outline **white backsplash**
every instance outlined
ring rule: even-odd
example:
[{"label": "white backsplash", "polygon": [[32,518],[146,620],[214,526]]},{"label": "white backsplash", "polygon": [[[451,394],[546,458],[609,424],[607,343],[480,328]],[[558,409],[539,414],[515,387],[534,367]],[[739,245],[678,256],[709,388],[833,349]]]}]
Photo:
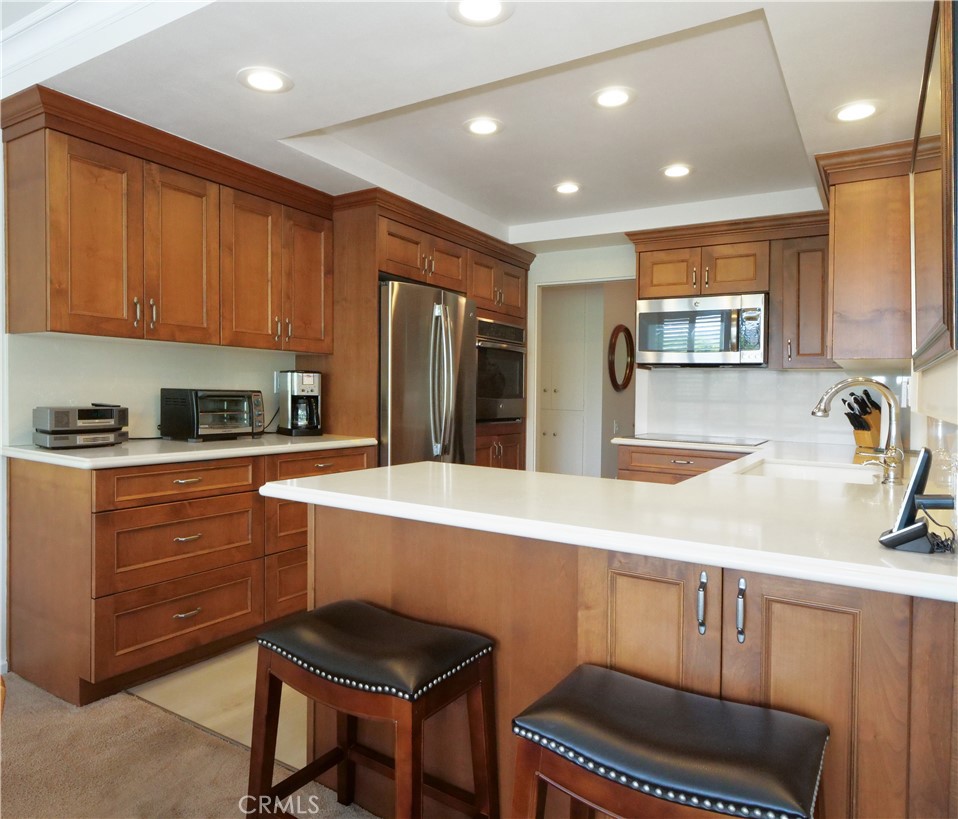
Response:
[{"label": "white backsplash", "polygon": [[158,437],[160,387],[226,388],[263,391],[267,420],[278,408],[278,397],[273,394],[273,371],[295,368],[295,353],[137,340],[123,340],[64,334],[7,335],[7,386],[3,443],[14,445],[32,443],[32,411],[35,406],[56,405],[83,405],[98,402],[122,404],[130,409],[129,437]]},{"label": "white backsplash", "polygon": [[896,379],[877,373],[851,373],[841,370],[790,371],[738,368],[657,368],[649,372],[647,392],[647,429],[639,429],[641,396],[637,394],[637,432],[692,434],[739,437],[759,437],[772,440],[823,443],[854,444],[852,430],[838,396],[827,419],[811,416],[811,409],[828,387],[851,375],[870,375],[888,383],[901,399],[901,388]]}]

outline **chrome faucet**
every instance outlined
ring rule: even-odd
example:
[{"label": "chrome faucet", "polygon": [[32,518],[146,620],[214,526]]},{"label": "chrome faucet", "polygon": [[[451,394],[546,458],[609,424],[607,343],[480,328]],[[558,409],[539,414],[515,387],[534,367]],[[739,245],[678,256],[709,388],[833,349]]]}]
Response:
[{"label": "chrome faucet", "polygon": [[890,388],[883,383],[867,377],[850,377],[833,385],[821,397],[810,414],[817,417],[828,417],[831,401],[840,392],[849,388],[864,385],[870,386],[885,397],[890,409],[884,451],[877,455],[877,460],[865,463],[881,465],[884,473],[882,484],[896,484],[902,482],[900,473],[904,458],[899,432],[900,407],[897,398]]}]

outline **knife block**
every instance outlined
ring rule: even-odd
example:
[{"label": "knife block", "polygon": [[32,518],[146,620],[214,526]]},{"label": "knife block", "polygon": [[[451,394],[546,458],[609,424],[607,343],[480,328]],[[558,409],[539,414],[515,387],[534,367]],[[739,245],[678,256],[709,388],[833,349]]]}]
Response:
[{"label": "knife block", "polygon": [[880,445],[881,419],[881,412],[874,411],[863,418],[869,426],[869,430],[853,430],[855,441],[859,448],[865,448],[873,450],[877,450]]}]

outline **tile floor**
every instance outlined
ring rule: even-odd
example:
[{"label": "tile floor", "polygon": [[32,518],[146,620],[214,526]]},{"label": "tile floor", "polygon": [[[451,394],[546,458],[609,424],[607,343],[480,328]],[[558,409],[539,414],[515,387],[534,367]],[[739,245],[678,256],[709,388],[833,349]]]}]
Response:
[{"label": "tile floor", "polygon": [[[257,647],[255,642],[250,642],[210,659],[130,689],[133,694],[225,737],[249,746],[251,737]],[[276,759],[298,770],[306,764],[306,729],[307,719],[306,698],[285,685],[282,697]]]}]

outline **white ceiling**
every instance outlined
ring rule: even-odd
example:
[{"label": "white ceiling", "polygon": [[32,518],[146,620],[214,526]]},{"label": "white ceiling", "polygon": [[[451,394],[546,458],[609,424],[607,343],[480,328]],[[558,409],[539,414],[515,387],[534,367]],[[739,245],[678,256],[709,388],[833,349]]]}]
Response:
[{"label": "white ceiling", "polygon": [[[37,82],[334,194],[378,185],[509,241],[537,250],[623,240],[622,231],[822,208],[813,156],[818,153],[908,139],[913,133],[932,2],[518,2],[508,20],[491,27],[467,27],[453,20],[443,2],[80,2],[3,4],[2,94],[7,95]],[[271,97],[244,89],[234,75],[248,65],[271,65],[293,77],[296,86],[288,93]],[[843,125],[828,117],[835,106],[860,97],[881,100],[880,114],[868,121]],[[636,90],[635,102],[619,110],[600,110],[589,100],[595,89],[624,84]],[[503,121],[503,132],[485,139],[467,133],[462,123],[482,113]],[[665,180],[659,169],[672,162],[687,162],[694,172],[680,181]],[[582,185],[575,196],[559,196],[552,187],[567,178]]]}]

